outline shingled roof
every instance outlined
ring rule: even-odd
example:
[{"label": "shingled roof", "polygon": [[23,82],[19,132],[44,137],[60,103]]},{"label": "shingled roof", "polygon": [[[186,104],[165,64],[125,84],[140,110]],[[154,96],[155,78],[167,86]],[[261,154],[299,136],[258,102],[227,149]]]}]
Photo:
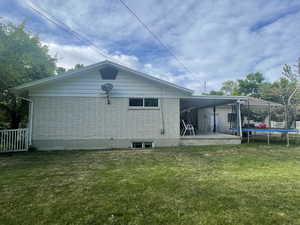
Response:
[{"label": "shingled roof", "polygon": [[250,97],[248,97],[247,100],[242,100],[242,104],[248,104],[248,100],[249,101],[249,105],[262,106],[282,106],[282,104],[277,103],[273,102],[258,98]]}]

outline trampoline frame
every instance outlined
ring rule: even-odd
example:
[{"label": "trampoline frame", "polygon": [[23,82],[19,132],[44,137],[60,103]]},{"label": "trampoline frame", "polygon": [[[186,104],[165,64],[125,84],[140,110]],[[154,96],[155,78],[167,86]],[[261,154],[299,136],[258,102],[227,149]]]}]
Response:
[{"label": "trampoline frame", "polygon": [[[247,141],[249,145],[250,141],[250,132],[260,132],[267,133],[267,143],[270,144],[270,133],[286,133],[287,135],[287,146],[289,146],[289,133],[295,133],[299,134],[299,129],[292,128],[292,129],[274,128],[242,128],[241,131],[243,132],[247,132]],[[229,128],[230,131],[238,131],[238,129],[236,128]]]}]

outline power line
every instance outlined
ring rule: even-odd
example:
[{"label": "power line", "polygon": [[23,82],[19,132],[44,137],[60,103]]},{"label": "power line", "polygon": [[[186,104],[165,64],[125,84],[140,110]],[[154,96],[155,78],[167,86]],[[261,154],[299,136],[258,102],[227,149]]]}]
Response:
[{"label": "power line", "polygon": [[44,11],[37,7],[32,7],[32,3],[28,4],[28,2],[27,1],[27,6],[37,14],[41,16],[45,19],[56,25],[62,29],[66,32],[71,34],[78,40],[89,44],[89,47],[92,47],[96,52],[102,56],[107,59],[108,59],[115,61],[110,57],[108,56],[99,49],[94,43],[77,32],[73,30],[68,26],[64,23],[60,21],[53,16],[50,16],[44,12]]},{"label": "power line", "polygon": [[[54,24],[64,30],[65,32],[69,33],[74,36],[78,40],[89,44],[89,46],[87,47],[93,48],[97,53],[103,57],[112,61],[119,61],[102,52],[94,43],[87,38],[82,36],[81,34],[73,30],[67,25],[63,22],[59,20],[54,16],[53,15],[49,15],[43,10],[36,6],[31,2],[30,1],[28,2],[26,1],[28,7],[37,14],[39,15],[48,21]],[[147,28],[148,32],[150,32],[155,39],[166,49],[167,49],[172,56],[176,59],[176,61],[182,65],[184,69],[190,73],[193,73],[190,69],[183,64],[178,58],[169,48],[169,47],[164,44],[155,33],[151,31],[147,25],[140,19],[139,18],[122,0],[120,0],[123,5],[134,15],[143,26]]]},{"label": "power line", "polygon": [[132,14],[145,29],[151,34],[154,39],[170,53],[174,58],[187,72],[192,73],[193,73],[176,55],[167,45],[162,42],[158,36],[158,35],[155,34],[141,19],[126,3],[122,0],[119,0],[122,5]]}]

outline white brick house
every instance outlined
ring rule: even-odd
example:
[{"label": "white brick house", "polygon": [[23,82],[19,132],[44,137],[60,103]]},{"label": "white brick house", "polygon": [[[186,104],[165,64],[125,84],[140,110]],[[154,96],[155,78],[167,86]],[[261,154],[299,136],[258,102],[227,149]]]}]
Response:
[{"label": "white brick house", "polygon": [[[182,112],[192,109],[199,109],[236,102],[240,97],[210,96],[194,96],[193,91],[131,69],[109,61],[104,61],[93,65],[22,85],[12,89],[17,93],[28,94],[32,106],[30,112],[30,125],[32,133],[32,144],[40,149],[89,149],[167,146],[175,146],[183,144],[240,143],[239,137],[233,136],[211,136],[199,135],[192,137],[180,137],[180,125],[182,118]],[[108,97],[101,87],[109,82],[113,87]],[[198,121],[201,121],[201,116],[198,116]],[[116,76],[110,76],[110,72]]]}]

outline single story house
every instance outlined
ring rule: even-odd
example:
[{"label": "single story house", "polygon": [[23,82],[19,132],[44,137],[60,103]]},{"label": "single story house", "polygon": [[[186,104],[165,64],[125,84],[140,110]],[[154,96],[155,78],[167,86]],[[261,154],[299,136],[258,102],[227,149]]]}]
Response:
[{"label": "single story house", "polygon": [[[113,148],[143,148],[164,146],[219,144],[239,144],[241,141],[239,136],[224,134],[223,130],[216,130],[216,118],[217,112],[216,107],[232,104],[238,107],[240,101],[245,97],[231,96],[195,96],[191,90],[115,63],[110,61],[104,61],[92,65],[21,85],[12,90],[19,95],[27,95],[30,103],[29,122],[30,134],[32,145],[40,149],[90,149]],[[193,120],[197,120],[195,131],[196,135],[182,135],[182,122],[187,120],[193,110]],[[202,113],[212,108],[209,114]],[[207,129],[208,122],[213,128]]]}]

